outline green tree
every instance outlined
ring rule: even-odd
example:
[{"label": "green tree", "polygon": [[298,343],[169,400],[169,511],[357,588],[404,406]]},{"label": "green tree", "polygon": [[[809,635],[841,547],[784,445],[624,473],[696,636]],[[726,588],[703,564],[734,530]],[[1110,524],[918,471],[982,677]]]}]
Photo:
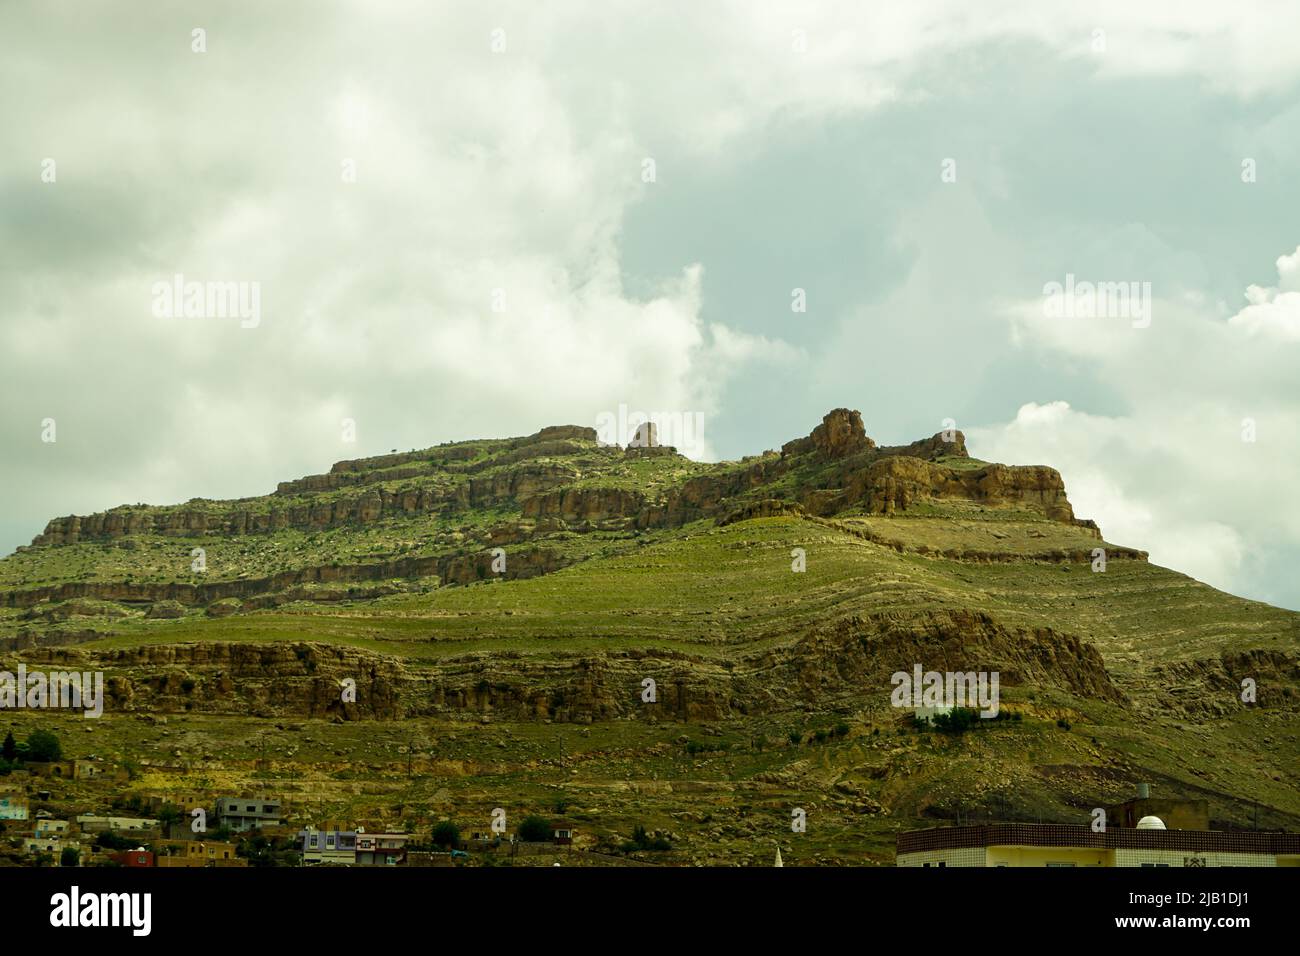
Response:
[{"label": "green tree", "polygon": [[451,820],[444,820],[433,827],[431,839],[433,844],[442,847],[459,847],[460,841],[460,833],[456,825]]},{"label": "green tree", "polygon": [[517,832],[518,838],[524,842],[545,842],[552,839],[553,833],[550,822],[544,818],[536,815],[531,815],[524,818],[518,827]]},{"label": "green tree", "polygon": [[0,753],[5,761],[11,763],[16,759],[17,753],[17,746],[12,731],[7,733],[3,743],[3,747]]},{"label": "green tree", "polygon": [[182,814],[179,808],[172,804],[164,804],[160,809],[158,813],[158,818],[163,827],[164,836],[169,837],[172,835],[172,827],[182,819]]},{"label": "green tree", "polygon": [[37,762],[50,762],[62,760],[61,746],[58,739],[52,732],[44,730],[35,730],[27,737],[28,759]]},{"label": "green tree", "polygon": [[60,866],[65,867],[74,867],[79,866],[80,860],[80,855],[78,850],[72,847],[65,847],[62,851],[60,859]]}]

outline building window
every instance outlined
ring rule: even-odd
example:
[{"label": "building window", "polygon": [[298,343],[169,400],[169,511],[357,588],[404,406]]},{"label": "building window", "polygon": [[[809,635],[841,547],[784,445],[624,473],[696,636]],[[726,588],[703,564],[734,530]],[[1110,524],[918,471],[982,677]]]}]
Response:
[{"label": "building window", "polygon": [[1048,867],[1074,867],[1076,864],[1072,862],[1047,862],[1046,865]]}]

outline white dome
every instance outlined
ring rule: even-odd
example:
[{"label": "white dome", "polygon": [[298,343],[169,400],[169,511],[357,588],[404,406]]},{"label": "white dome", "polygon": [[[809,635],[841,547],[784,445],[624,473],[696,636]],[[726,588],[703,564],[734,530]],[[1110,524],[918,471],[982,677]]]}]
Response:
[{"label": "white dome", "polygon": [[1163,830],[1167,828],[1164,823],[1158,816],[1145,816],[1138,821],[1137,826],[1138,829],[1154,829]]}]

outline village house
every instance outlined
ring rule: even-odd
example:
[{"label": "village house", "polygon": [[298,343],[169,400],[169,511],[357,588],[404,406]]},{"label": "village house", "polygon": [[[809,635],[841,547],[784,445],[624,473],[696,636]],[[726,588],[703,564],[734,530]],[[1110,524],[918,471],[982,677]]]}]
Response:
[{"label": "village house", "polygon": [[356,865],[404,865],[406,852],[405,846],[412,838],[412,834],[387,832],[383,833],[367,833],[360,829],[356,830]]},{"label": "village house", "polygon": [[358,833],[353,831],[327,830],[323,831],[309,827],[297,833],[302,853],[302,860],[305,865],[331,864],[338,865],[354,865],[357,861],[357,845]]},{"label": "village house", "polygon": [[53,819],[40,819],[35,822],[33,832],[36,837],[61,836],[70,833],[71,825],[69,821]]},{"label": "village house", "polygon": [[281,802],[267,797],[223,797],[217,799],[216,806],[218,825],[227,827],[233,832],[241,833],[279,824],[282,817],[282,809]]},{"label": "village house", "polygon": [[79,860],[81,853],[81,847],[75,840],[67,839],[61,839],[53,835],[25,837],[22,842],[23,852],[33,856],[45,853],[53,857],[55,865],[62,865],[62,856],[65,849],[73,849],[77,851]]},{"label": "village house", "polygon": [[167,793],[153,793],[142,796],[143,809],[153,813],[159,812],[163,806],[170,805],[177,807],[187,814],[195,808],[200,808],[206,811],[212,807],[212,802],[207,795],[194,791],[179,791]]},{"label": "village house", "polygon": [[14,793],[0,794],[0,821],[26,821],[29,817],[29,804],[26,796]]},{"label": "village house", "polygon": [[155,857],[153,852],[143,847],[137,847],[136,849],[109,853],[108,858],[124,867],[134,868],[155,866]]},{"label": "village house", "polygon": [[76,760],[62,760],[60,761],[36,762],[32,761],[24,764],[24,769],[36,777],[74,779],[76,775]]},{"label": "village house", "polygon": [[235,844],[227,842],[213,841],[172,841],[168,840],[155,844],[155,851],[154,865],[161,868],[176,867],[242,867],[248,865],[248,861],[237,856]]},{"label": "village house", "polygon": [[156,830],[159,826],[159,821],[155,819],[128,817],[104,816],[88,814],[82,814],[75,817],[76,821],[83,831],[90,832],[98,832],[107,830],[124,831]]}]

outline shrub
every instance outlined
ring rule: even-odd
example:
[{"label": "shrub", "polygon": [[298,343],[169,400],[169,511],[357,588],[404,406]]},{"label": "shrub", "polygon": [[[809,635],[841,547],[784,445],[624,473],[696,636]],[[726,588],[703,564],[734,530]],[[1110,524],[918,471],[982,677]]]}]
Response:
[{"label": "shrub", "polygon": [[28,759],[37,762],[50,762],[62,760],[61,746],[56,736],[51,732],[43,730],[36,730],[31,733],[27,740]]},{"label": "shrub", "polygon": [[980,719],[978,712],[970,708],[958,707],[946,714],[937,714],[933,719],[934,728],[942,733],[958,736],[975,726],[978,726]]},{"label": "shrub", "polygon": [[111,831],[106,830],[99,833],[95,836],[94,845],[102,849],[113,850],[123,850],[130,849],[138,843],[118,835]]},{"label": "shrub", "polygon": [[788,736],[789,742],[793,745],[801,745],[803,738],[801,731],[791,731]]},{"label": "shrub", "polygon": [[850,728],[848,724],[844,722],[840,722],[832,729],[832,734],[837,737],[844,737],[848,735]]},{"label": "shrub", "polygon": [[553,833],[549,820],[536,815],[528,815],[519,825],[517,829],[517,837],[524,842],[545,842],[552,839]]},{"label": "shrub", "polygon": [[62,850],[60,861],[60,866],[65,867],[74,867],[79,866],[80,860],[80,855],[77,849],[71,847],[67,847]]},{"label": "shrub", "polygon": [[433,844],[442,847],[458,847],[460,843],[460,834],[456,825],[450,820],[440,822],[434,826],[431,837]]},{"label": "shrub", "polygon": [[624,852],[631,852],[637,850],[645,850],[662,852],[671,850],[671,843],[665,838],[661,836],[650,836],[643,825],[638,824],[634,827],[632,839],[629,843],[623,844]]}]

